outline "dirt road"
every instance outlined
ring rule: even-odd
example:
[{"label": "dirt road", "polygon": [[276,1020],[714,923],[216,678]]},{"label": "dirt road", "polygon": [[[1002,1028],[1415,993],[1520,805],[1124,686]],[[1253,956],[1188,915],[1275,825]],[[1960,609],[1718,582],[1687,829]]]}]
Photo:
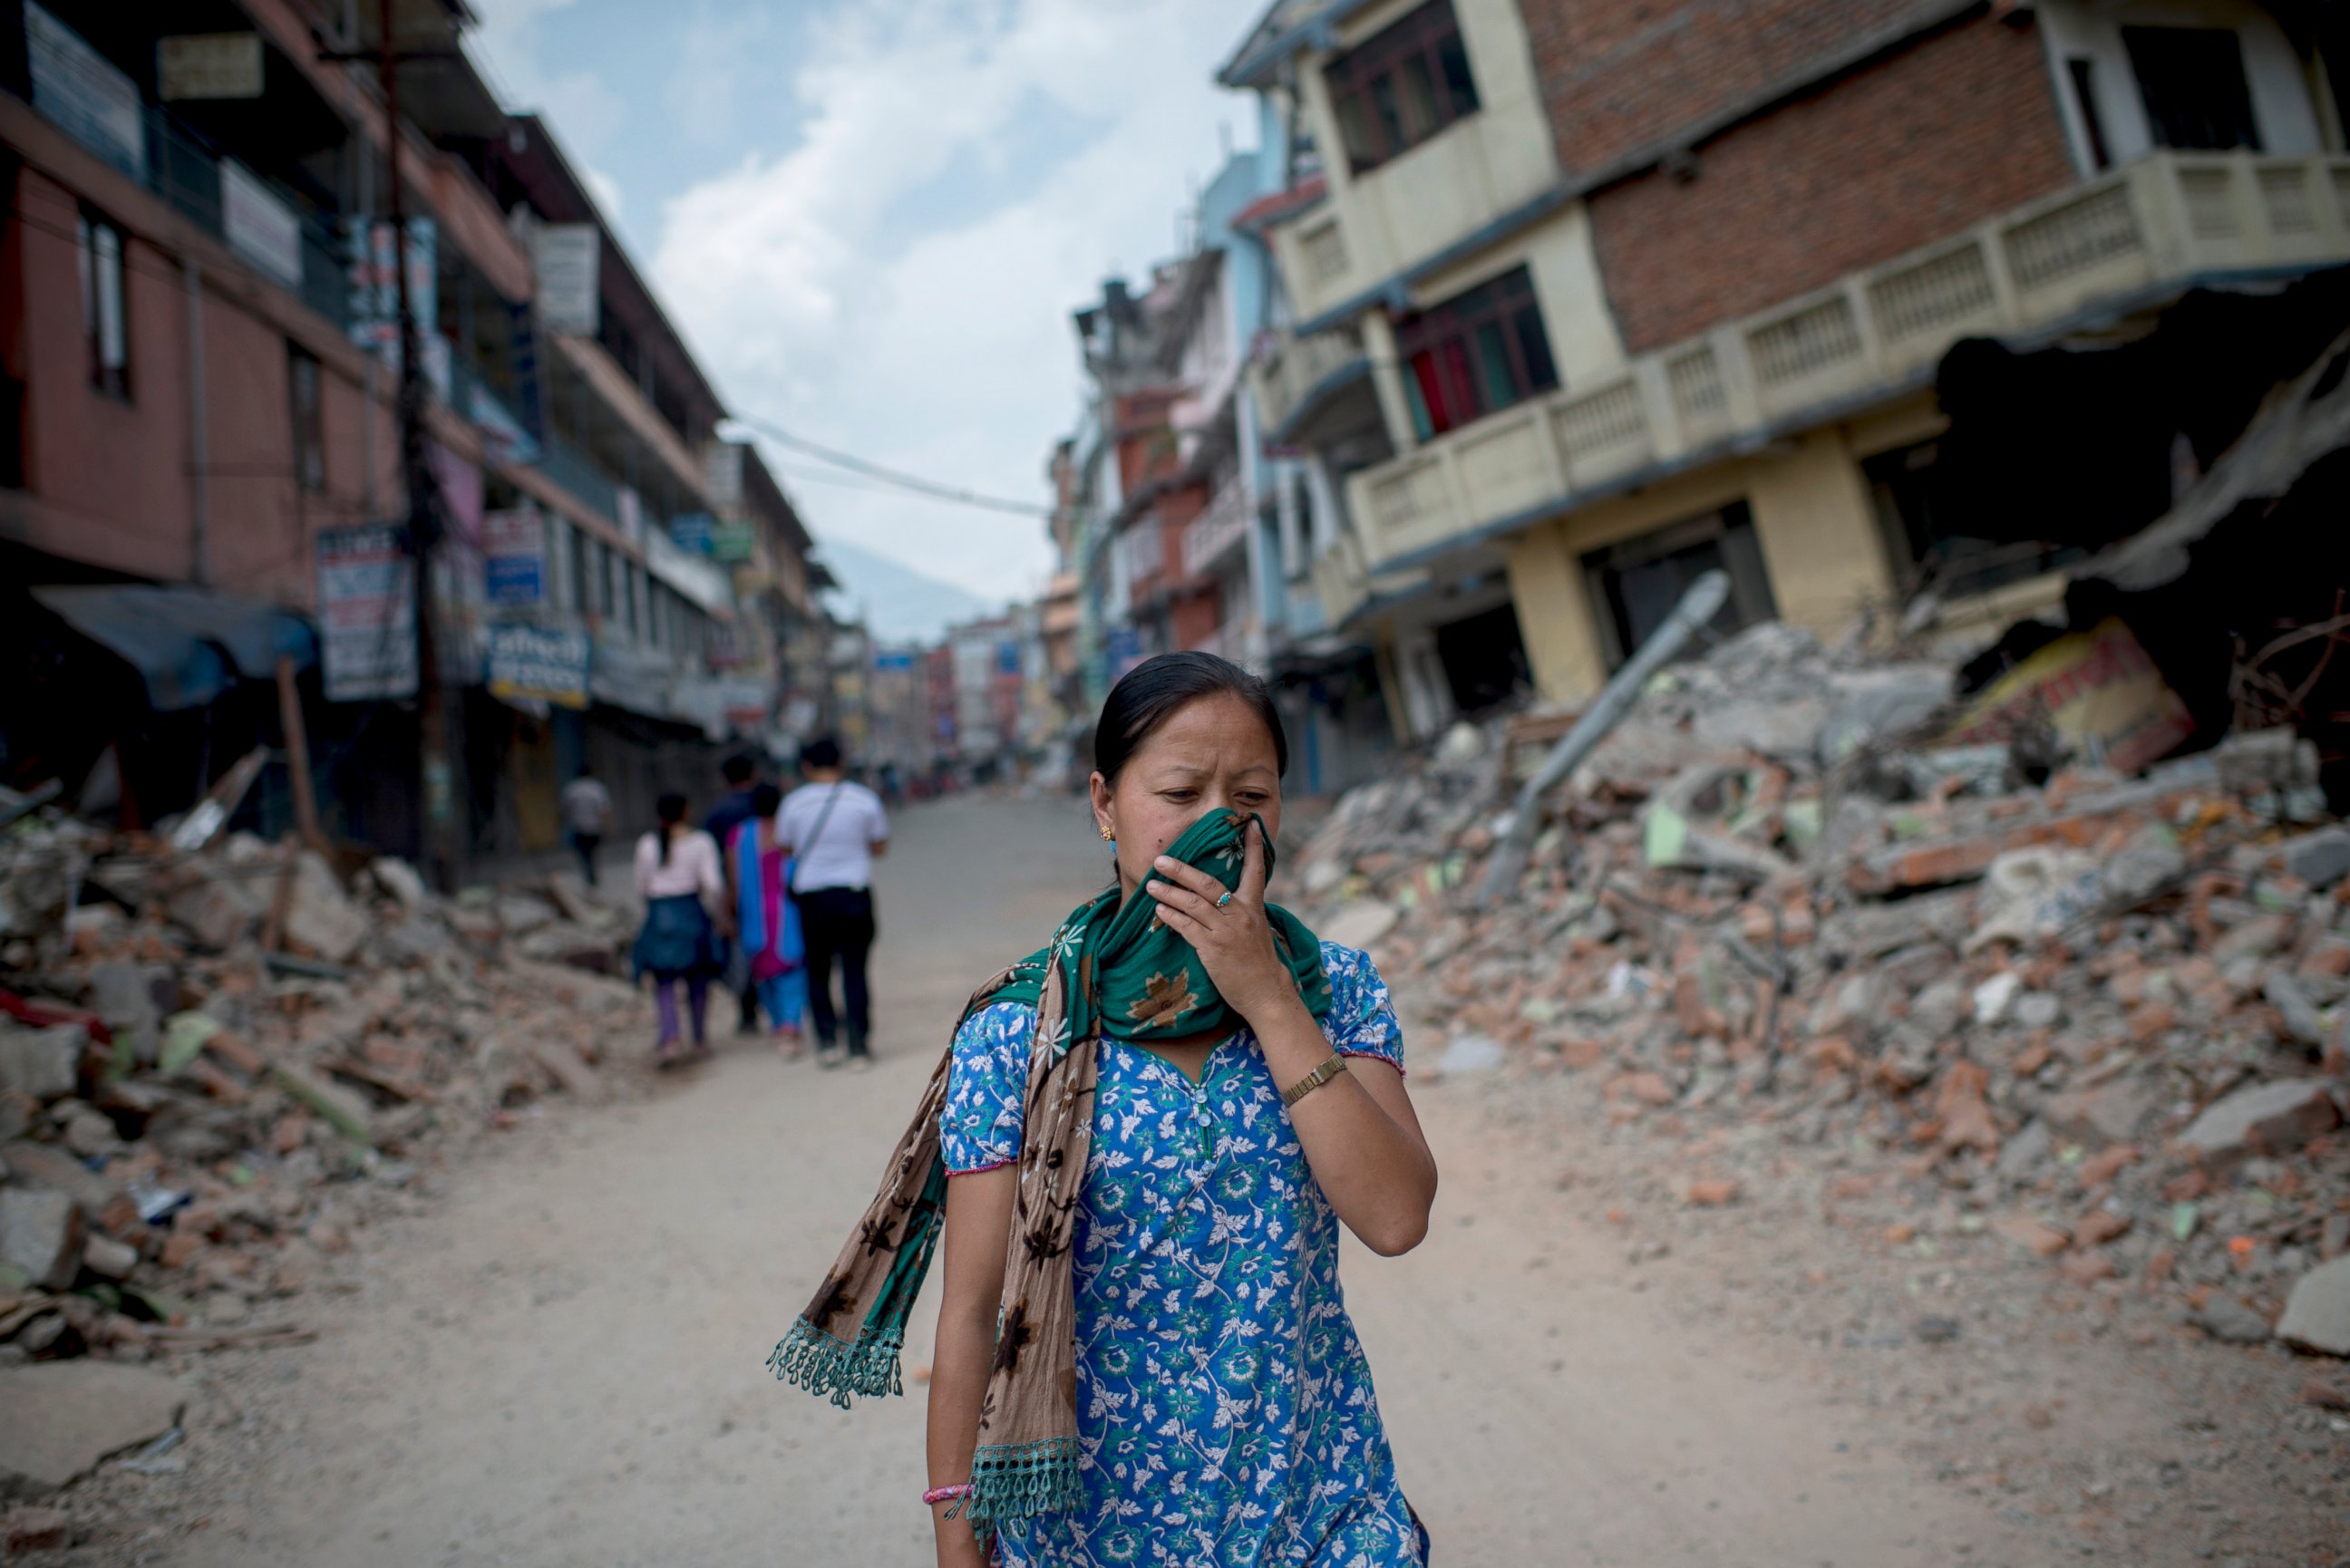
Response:
[{"label": "dirt road", "polygon": [[[209,1524],[146,1558],[204,1568],[338,1568],[343,1565],[914,1564],[927,1560],[919,1397],[843,1412],[773,1382],[761,1364],[846,1232],[968,986],[1042,933],[1106,871],[1102,850],[1072,805],[963,800],[907,813],[880,880],[879,1071],[829,1075],[746,1045],[626,1106],[562,1112],[445,1181],[446,1198],[371,1235],[357,1295],[317,1309],[325,1336],[310,1346],[211,1363],[184,1473],[147,1483],[208,1498]],[[1794,1568],[2054,1563],[2060,1544],[1927,1475],[1887,1414],[1831,1402],[1816,1366],[1782,1339],[1665,1310],[1616,1234],[1555,1191],[1560,1152],[1496,1127],[1477,1085],[1430,1083],[1417,1096],[1447,1176],[1430,1242],[1394,1262],[1352,1251],[1346,1272],[1406,1481],[1448,1564],[1732,1564]],[[922,1309],[909,1362],[927,1363],[930,1310]]]}]

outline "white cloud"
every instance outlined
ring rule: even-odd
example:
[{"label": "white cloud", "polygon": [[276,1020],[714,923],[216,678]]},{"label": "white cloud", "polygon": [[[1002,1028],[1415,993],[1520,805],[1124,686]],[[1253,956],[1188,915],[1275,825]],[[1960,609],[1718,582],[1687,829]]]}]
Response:
[{"label": "white cloud", "polygon": [[539,64],[544,37],[542,24],[574,7],[577,0],[474,0],[479,24],[468,38],[469,47],[510,111],[536,111],[545,117],[610,222],[619,223],[623,206],[620,187],[596,164],[598,152],[622,130],[628,116],[628,98],[590,72],[549,73]]},{"label": "white cloud", "polygon": [[[869,458],[993,493],[1044,500],[1043,462],[1077,409],[1078,375],[1068,313],[1091,299],[1114,262],[1138,271],[1172,247],[1177,208],[1216,161],[1218,120],[1243,120],[1247,110],[1212,88],[1211,72],[1260,8],[1261,0],[852,0],[812,27],[791,86],[802,135],[788,154],[752,158],[668,202],[651,271],[733,407]],[[827,486],[797,485],[795,490],[818,532],[849,539],[990,597],[1033,591],[1048,563],[1041,524]],[[954,168],[1009,168],[1014,185],[1039,161],[1020,117],[1042,94],[1084,127],[1020,194],[975,217],[926,222],[916,197]]]}]

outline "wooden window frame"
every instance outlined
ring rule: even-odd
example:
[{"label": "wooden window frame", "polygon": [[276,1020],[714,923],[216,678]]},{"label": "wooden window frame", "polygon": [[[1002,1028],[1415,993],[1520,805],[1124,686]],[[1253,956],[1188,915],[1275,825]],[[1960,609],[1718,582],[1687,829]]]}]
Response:
[{"label": "wooden window frame", "polygon": [[[1397,321],[1396,335],[1407,395],[1419,440],[1428,441],[1562,386],[1529,269],[1522,265],[1436,306]],[[1478,335],[1488,327],[1499,328],[1503,361],[1492,365]],[[1522,330],[1529,317],[1541,345],[1543,364],[1534,363]],[[1497,369],[1507,382],[1510,396],[1496,400],[1489,375]],[[1431,403],[1422,379],[1435,380],[1442,400]]]},{"label": "wooden window frame", "polygon": [[[1331,58],[1323,69],[1341,145],[1355,173],[1363,173],[1428,140],[1480,109],[1482,103],[1452,0],[1431,0],[1351,49]],[[1405,69],[1416,64],[1423,73],[1429,97],[1412,114],[1405,98]]]}]

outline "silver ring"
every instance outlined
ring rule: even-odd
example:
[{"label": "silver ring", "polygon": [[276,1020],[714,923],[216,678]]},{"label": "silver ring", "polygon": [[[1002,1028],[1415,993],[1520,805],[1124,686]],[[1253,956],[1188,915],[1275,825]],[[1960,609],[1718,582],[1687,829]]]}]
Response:
[{"label": "silver ring", "polygon": [[1228,906],[1232,901],[1234,895],[1232,890],[1227,888],[1215,902],[1215,907],[1220,909]]}]

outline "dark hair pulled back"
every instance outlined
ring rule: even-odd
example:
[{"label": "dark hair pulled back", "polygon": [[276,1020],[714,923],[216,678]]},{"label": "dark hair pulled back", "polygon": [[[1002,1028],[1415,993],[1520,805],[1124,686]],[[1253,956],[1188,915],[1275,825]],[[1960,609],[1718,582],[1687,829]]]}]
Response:
[{"label": "dark hair pulled back", "polygon": [[1288,754],[1284,730],[1267,682],[1231,661],[1206,652],[1184,651],[1156,655],[1137,666],[1114,685],[1097,726],[1094,747],[1095,765],[1110,786],[1141,744],[1180,709],[1203,697],[1232,695],[1247,703],[1265,725],[1274,743],[1277,771],[1285,775]]},{"label": "dark hair pulled back", "polygon": [[775,784],[762,783],[752,789],[749,804],[754,816],[764,818],[774,815],[779,807],[782,800],[782,792]]}]

